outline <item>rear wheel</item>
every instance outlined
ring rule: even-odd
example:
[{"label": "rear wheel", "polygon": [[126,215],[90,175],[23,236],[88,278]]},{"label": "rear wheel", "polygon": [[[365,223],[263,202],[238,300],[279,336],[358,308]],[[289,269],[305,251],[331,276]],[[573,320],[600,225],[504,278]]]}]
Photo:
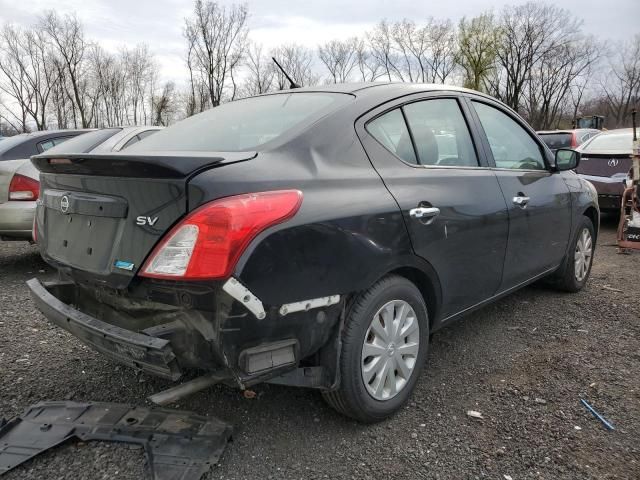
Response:
[{"label": "rear wheel", "polygon": [[415,285],[403,277],[389,275],[358,297],[350,311],[344,328],[340,369],[341,383],[337,391],[325,393],[324,397],[331,406],[343,414],[367,423],[380,421],[390,416],[403,406],[411,394],[422,369],[428,348],[429,326],[427,311],[422,295]]},{"label": "rear wheel", "polygon": [[559,275],[555,284],[559,289],[571,292],[578,292],[583,288],[589,277],[592,264],[595,245],[595,232],[594,227],[590,219],[583,216],[579,225],[567,259],[566,259],[563,271]]}]

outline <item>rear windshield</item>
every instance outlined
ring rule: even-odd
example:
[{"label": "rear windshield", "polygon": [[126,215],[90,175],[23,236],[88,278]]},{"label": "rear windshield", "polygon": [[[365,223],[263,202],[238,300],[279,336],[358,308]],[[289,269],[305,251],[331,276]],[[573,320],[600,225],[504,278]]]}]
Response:
[{"label": "rear windshield", "polygon": [[632,133],[630,129],[628,132],[620,133],[601,134],[594,137],[584,144],[583,151],[586,152],[592,151],[615,152],[627,152],[631,153],[632,149]]},{"label": "rear windshield", "polygon": [[[14,147],[26,141],[30,138],[27,134],[20,134],[10,137],[4,137],[0,146],[0,157],[5,153],[6,153]],[[10,157],[5,159],[11,159]]]},{"label": "rear windshield", "polygon": [[554,149],[567,148],[571,147],[572,133],[549,133],[547,134],[540,134],[540,136],[549,148]]},{"label": "rear windshield", "polygon": [[350,101],[354,97],[344,94],[321,92],[302,92],[296,93],[277,94],[250,98],[227,103],[186,119],[147,138],[131,146],[127,151],[236,151],[251,150],[277,138],[293,128],[310,124],[327,113]]},{"label": "rear windshield", "polygon": [[123,129],[120,128],[105,128],[80,135],[48,150],[47,151],[48,154],[65,153],[88,153],[114,135],[118,133]]}]

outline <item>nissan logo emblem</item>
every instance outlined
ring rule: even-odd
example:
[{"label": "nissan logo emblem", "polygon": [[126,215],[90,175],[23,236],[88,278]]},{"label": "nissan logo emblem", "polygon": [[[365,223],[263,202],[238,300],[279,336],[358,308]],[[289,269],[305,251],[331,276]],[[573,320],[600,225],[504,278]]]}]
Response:
[{"label": "nissan logo emblem", "polygon": [[610,167],[614,167],[618,166],[619,162],[619,160],[615,159],[610,159],[608,162],[608,166]]},{"label": "nissan logo emblem", "polygon": [[69,200],[67,196],[65,194],[61,199],[60,205],[60,209],[62,213],[67,213],[69,208]]}]

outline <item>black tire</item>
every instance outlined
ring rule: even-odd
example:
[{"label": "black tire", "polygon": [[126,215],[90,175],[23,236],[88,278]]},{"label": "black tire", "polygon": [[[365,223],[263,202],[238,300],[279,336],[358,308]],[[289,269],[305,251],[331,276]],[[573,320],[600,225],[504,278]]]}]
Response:
[{"label": "black tire", "polygon": [[[412,392],[423,368],[429,344],[429,323],[427,310],[423,297],[415,285],[404,277],[391,275],[382,279],[355,299],[346,318],[342,339],[342,352],[340,360],[340,386],[338,390],[322,393],[325,400],[338,412],[364,423],[372,423],[382,421],[395,413],[406,403]],[[391,300],[402,300],[408,303],[415,312],[419,328],[419,342],[415,365],[404,387],[394,396],[386,400],[377,400],[367,391],[361,372],[362,352],[365,336],[376,313]]]},{"label": "black tire", "polygon": [[[585,285],[589,278],[595,251],[595,230],[592,221],[584,215],[581,219],[570,247],[569,252],[565,261],[559,272],[554,276],[553,286],[560,290],[573,293],[580,291]],[[581,280],[577,279],[575,265],[577,244],[582,234],[586,228],[590,234],[592,245],[592,253],[589,259],[586,275]]]}]

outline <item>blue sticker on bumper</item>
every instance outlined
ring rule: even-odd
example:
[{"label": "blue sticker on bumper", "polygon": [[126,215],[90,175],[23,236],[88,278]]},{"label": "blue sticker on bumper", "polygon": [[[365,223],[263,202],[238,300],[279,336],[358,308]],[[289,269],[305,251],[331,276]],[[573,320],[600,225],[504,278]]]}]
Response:
[{"label": "blue sticker on bumper", "polygon": [[115,265],[115,267],[121,269],[129,271],[132,271],[134,267],[134,263],[118,260],[116,260]]}]

